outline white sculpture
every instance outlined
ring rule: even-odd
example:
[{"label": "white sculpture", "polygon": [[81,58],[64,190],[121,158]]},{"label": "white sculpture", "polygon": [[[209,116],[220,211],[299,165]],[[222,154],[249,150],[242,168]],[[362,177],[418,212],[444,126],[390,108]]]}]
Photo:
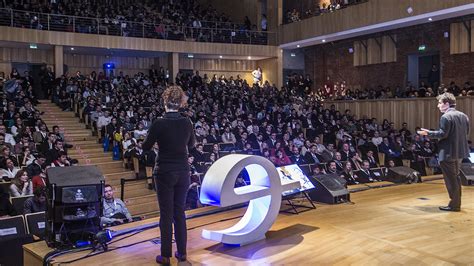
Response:
[{"label": "white sculpture", "polygon": [[[292,190],[301,186],[299,181],[281,181],[278,173],[273,163],[263,157],[251,155],[232,154],[223,157],[215,162],[208,170],[204,178],[201,188],[200,201],[204,204],[224,207],[249,202],[248,208],[241,220],[233,226],[227,229],[217,231],[203,230],[202,237],[207,239],[221,242],[225,244],[238,245],[243,245],[260,240],[265,238],[265,234],[274,223],[278,215],[280,209],[283,191]],[[242,187],[234,188],[236,179],[238,175],[245,167],[250,176],[250,185]]]}]

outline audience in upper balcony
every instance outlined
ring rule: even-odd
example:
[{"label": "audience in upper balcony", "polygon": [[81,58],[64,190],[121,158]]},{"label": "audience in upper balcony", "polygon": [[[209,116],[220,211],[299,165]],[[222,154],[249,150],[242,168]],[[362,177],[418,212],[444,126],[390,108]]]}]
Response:
[{"label": "audience in upper balcony", "polygon": [[[9,8],[15,10],[12,18],[0,22],[1,24],[24,28],[29,28],[41,30],[70,31],[85,33],[151,38],[157,38],[177,40],[185,40],[192,39],[196,41],[211,42],[223,42],[261,44],[266,44],[266,34],[248,32],[257,30],[256,22],[251,22],[247,16],[243,24],[233,23],[229,17],[223,13],[219,13],[212,5],[202,6],[193,0],[174,1],[170,0],[142,1],[116,0],[112,5],[106,1],[81,1],[77,0],[52,2],[48,1],[30,2],[7,0],[0,2],[0,8]],[[11,16],[9,10],[0,10],[0,16]],[[266,32],[266,17],[261,24]],[[74,20],[68,16],[75,16]]]}]

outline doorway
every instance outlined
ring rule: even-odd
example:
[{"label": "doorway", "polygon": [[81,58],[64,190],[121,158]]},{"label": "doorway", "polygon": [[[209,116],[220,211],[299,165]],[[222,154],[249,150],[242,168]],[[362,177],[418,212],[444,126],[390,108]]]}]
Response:
[{"label": "doorway", "polygon": [[28,71],[33,80],[33,92],[37,99],[43,99],[45,98],[45,94],[42,89],[42,84],[41,80],[45,70],[47,66],[46,64],[38,63],[17,63],[13,62],[12,64],[12,68],[16,68],[18,72],[23,78],[25,70],[26,71]]},{"label": "doorway", "polygon": [[408,73],[407,77],[408,85],[410,85],[417,89],[423,84],[431,87],[436,90],[440,83],[441,77],[440,61],[440,57],[439,52],[435,52],[427,53],[420,53],[416,54],[408,55]]}]

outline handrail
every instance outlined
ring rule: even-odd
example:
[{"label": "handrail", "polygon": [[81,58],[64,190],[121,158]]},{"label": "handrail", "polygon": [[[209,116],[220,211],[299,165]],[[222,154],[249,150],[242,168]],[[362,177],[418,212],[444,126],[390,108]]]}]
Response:
[{"label": "handrail", "polygon": [[100,18],[64,15],[48,13],[32,12],[18,10],[6,8],[0,8],[0,26],[5,26],[36,29],[39,30],[56,31],[73,32],[90,34],[109,35],[129,37],[152,38],[171,40],[229,43],[267,45],[269,37],[276,42],[276,32],[246,30],[241,28],[242,25],[236,24],[231,24],[234,28],[206,27],[190,27],[185,25],[175,24],[137,22],[118,19]]}]

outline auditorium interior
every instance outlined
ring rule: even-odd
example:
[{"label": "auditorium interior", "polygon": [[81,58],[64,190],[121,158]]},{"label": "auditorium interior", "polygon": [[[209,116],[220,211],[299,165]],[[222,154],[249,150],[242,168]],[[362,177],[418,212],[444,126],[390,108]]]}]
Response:
[{"label": "auditorium interior", "polygon": [[[152,126],[167,112],[162,95],[167,88],[179,85],[188,101],[178,112],[192,122],[194,145],[188,149],[189,187],[186,194],[187,254],[171,258],[171,265],[353,265],[405,264],[410,265],[474,265],[474,128],[474,0],[138,0],[114,0],[92,1],[66,0],[4,0],[0,2],[0,206],[0,265],[107,265],[156,264],[155,258],[160,252],[160,212],[156,178],[160,162],[160,147],[156,143],[149,151],[142,147]],[[462,206],[448,212],[441,209],[452,197],[441,159],[442,142],[432,135],[444,121],[438,108],[440,96],[450,94],[456,97],[453,107],[472,120],[466,134],[469,155],[461,159],[458,179],[462,186]]]}]

